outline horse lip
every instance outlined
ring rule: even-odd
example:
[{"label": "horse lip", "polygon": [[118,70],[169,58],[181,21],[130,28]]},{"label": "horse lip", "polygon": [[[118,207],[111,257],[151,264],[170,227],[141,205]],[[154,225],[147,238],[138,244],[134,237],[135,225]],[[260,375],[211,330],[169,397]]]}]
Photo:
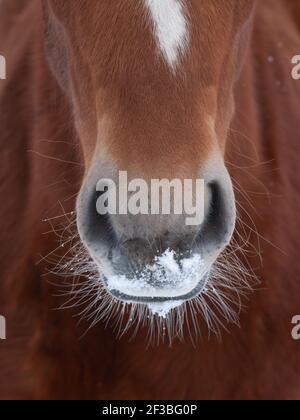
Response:
[{"label": "horse lip", "polygon": [[120,301],[128,303],[136,303],[143,304],[171,302],[183,301],[183,302],[191,300],[195,298],[202,293],[209,280],[210,272],[207,272],[202,278],[196,287],[188,293],[184,295],[171,297],[145,297],[133,296],[125,294],[115,289],[109,289],[107,279],[103,276],[102,278],[105,288],[112,297]]}]

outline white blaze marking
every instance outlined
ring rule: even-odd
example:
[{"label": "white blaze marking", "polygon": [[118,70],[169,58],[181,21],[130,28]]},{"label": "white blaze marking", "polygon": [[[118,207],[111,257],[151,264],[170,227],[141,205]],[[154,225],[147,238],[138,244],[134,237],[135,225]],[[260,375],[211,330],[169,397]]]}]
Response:
[{"label": "white blaze marking", "polygon": [[151,14],[154,24],[155,32],[162,52],[169,65],[173,68],[174,70],[177,64],[180,52],[183,53],[187,46],[188,40],[188,29],[186,17],[184,13],[183,6],[181,0],[145,0],[145,3]]}]

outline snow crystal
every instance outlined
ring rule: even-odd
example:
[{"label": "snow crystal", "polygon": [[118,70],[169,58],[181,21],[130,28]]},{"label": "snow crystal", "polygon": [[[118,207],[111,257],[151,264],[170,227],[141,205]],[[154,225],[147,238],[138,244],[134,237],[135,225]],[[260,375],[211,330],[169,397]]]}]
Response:
[{"label": "snow crystal", "polygon": [[146,306],[150,309],[152,313],[157,315],[161,318],[166,318],[169,313],[174,309],[181,306],[184,302],[185,301],[169,301],[153,303],[150,303]]}]

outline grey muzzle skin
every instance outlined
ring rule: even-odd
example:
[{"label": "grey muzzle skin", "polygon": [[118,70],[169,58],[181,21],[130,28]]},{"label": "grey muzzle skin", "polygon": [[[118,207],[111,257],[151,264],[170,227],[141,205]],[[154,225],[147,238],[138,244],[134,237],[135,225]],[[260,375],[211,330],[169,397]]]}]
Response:
[{"label": "grey muzzle skin", "polygon": [[[82,242],[97,266],[99,273],[99,280],[111,295],[120,301],[142,303],[158,303],[170,301],[187,301],[193,299],[202,292],[209,280],[211,268],[218,257],[230,242],[235,226],[236,213],[234,196],[231,182],[225,167],[221,172],[222,176],[218,176],[205,179],[209,200],[208,210],[203,224],[197,230],[185,228],[182,217],[172,218],[146,215],[142,217],[124,216],[121,225],[123,230],[117,232],[109,215],[99,215],[96,208],[96,202],[99,195],[96,191],[96,184],[101,177],[116,177],[115,173],[111,170],[104,173],[97,169],[104,166],[94,164],[92,169],[86,178],[77,201],[77,225]],[[149,282],[157,291],[155,295],[141,296],[109,287],[109,276],[124,276],[129,280],[140,271],[153,262],[168,249],[173,250],[178,257],[178,265],[183,258],[191,258],[195,255],[200,255],[205,262],[206,270],[199,272],[199,278],[196,284],[188,291],[182,295],[160,295],[160,285],[155,284],[155,277],[149,277]],[[152,225],[155,236],[149,241]],[[147,226],[146,236],[142,236],[143,226]],[[157,235],[157,220],[159,220],[159,235]],[[135,228],[138,235],[134,236]],[[183,284],[186,279],[182,278]]]}]

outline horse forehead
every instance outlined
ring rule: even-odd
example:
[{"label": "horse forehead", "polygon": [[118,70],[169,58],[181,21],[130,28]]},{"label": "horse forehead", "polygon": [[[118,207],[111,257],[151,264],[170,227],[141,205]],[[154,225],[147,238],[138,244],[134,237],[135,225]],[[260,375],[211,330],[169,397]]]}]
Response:
[{"label": "horse forehead", "polygon": [[145,6],[148,12],[149,18],[152,23],[154,36],[163,56],[170,67],[174,70],[177,66],[180,54],[184,54],[188,46],[189,38],[189,31],[186,6],[182,0],[144,0]]}]

